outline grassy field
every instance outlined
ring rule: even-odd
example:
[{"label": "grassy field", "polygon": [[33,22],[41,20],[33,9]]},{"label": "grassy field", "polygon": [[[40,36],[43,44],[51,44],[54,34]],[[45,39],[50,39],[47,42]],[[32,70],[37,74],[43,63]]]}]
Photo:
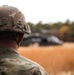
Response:
[{"label": "grassy field", "polygon": [[45,68],[46,71],[51,75],[74,75],[74,43],[64,43],[63,45],[59,46],[45,46],[47,47],[41,46],[43,47],[35,46],[23,47],[19,47],[18,51],[21,55],[26,57],[38,63]]}]

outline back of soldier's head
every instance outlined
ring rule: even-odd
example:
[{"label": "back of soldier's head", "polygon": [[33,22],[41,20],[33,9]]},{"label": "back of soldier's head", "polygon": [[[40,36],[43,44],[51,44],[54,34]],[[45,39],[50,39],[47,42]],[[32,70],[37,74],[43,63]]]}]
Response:
[{"label": "back of soldier's head", "polygon": [[31,32],[30,29],[25,20],[25,18],[22,12],[18,9],[16,7],[4,5],[5,6],[1,6],[0,9],[0,39],[3,38],[12,38],[17,40],[17,43],[19,40],[19,42],[21,41],[17,38],[21,35],[29,34]]}]

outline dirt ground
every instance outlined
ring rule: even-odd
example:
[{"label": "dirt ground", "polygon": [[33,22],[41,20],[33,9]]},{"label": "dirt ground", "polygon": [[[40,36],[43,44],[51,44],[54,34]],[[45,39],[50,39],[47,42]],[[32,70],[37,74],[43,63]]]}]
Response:
[{"label": "dirt ground", "polygon": [[49,73],[63,72],[64,71],[65,72],[74,71],[74,43],[64,43],[63,45],[57,46],[44,46],[40,47],[36,45],[37,46],[33,45],[32,45],[28,47],[19,47],[18,51],[21,55],[26,57],[38,63],[45,68],[45,70]]}]

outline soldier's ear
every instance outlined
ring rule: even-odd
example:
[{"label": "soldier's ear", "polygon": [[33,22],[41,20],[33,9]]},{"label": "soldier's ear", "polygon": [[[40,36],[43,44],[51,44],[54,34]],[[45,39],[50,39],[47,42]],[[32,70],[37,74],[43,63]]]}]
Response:
[{"label": "soldier's ear", "polygon": [[18,39],[18,43],[21,43],[19,42],[23,41],[23,36],[25,35],[21,34]]},{"label": "soldier's ear", "polygon": [[14,40],[18,43],[16,44],[20,44],[22,42],[24,34],[16,33],[15,32],[13,39],[14,37]]},{"label": "soldier's ear", "polygon": [[19,40],[20,41],[24,40],[23,39],[23,36],[25,35],[20,35]]}]

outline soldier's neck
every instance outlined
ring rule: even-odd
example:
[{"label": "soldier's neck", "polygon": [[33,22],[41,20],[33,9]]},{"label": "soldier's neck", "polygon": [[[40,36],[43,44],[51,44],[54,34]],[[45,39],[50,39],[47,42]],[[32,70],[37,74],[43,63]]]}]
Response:
[{"label": "soldier's neck", "polygon": [[16,42],[14,41],[4,41],[0,40],[0,47],[1,47],[5,48],[3,47],[7,48],[12,48],[17,50],[18,46]]}]

